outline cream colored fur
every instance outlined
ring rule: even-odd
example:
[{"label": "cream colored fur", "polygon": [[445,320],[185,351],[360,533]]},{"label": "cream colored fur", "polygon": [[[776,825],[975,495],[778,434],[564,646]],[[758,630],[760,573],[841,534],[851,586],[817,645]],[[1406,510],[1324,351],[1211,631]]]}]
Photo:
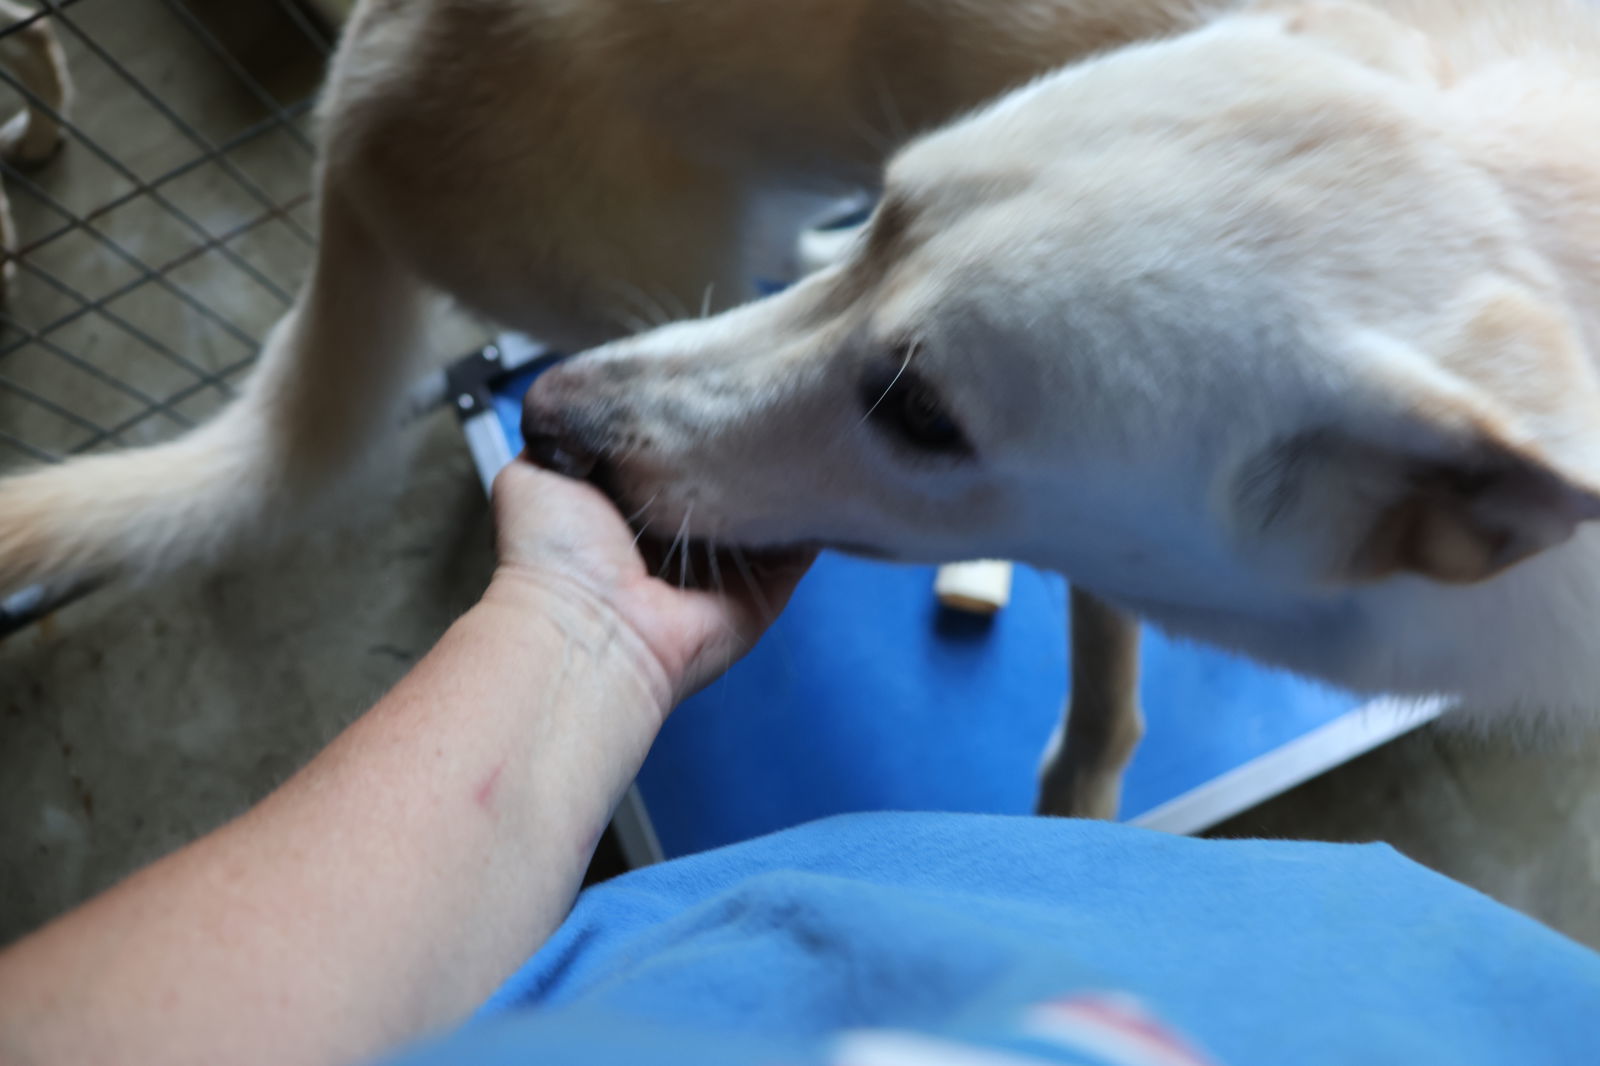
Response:
[{"label": "cream colored fur", "polygon": [[[1487,711],[1592,713],[1599,689],[1600,539],[1585,523],[1600,513],[1600,270],[1600,43],[1594,11],[1575,0],[1217,3],[1146,0],[788,0],[372,0],[357,8],[323,100],[322,247],[315,273],[242,398],[216,422],[169,446],[74,462],[0,483],[0,588],[71,573],[153,574],[221,551],[325,498],[381,439],[415,358],[417,299],[430,288],[561,347],[605,346],[543,379],[528,401],[531,436],[592,452],[623,502],[654,500],[653,520],[748,546],[814,539],[910,558],[1009,557],[1063,570],[1080,586],[1172,629],[1357,689],[1452,693]],[[745,307],[746,234],[769,195],[876,185],[888,162],[885,206],[843,260],[781,296]],[[896,437],[894,417],[924,394],[959,426],[964,447],[933,455]],[[643,321],[692,316],[706,298],[724,314],[621,340]]]},{"label": "cream colored fur", "polygon": [[259,534],[292,525],[337,491],[388,429],[406,381],[418,368],[416,299],[420,288],[438,289],[505,325],[574,350],[623,335],[650,321],[735,304],[750,295],[743,234],[765,195],[786,190],[830,190],[876,182],[885,157],[908,138],[1050,68],[1100,48],[1178,25],[1192,6],[1179,0],[1129,5],[1107,0],[1044,0],[997,9],[969,0],[799,0],[779,5],[739,0],[371,0],[358,6],[335,59],[320,108],[323,247],[300,301],[266,343],[256,381],[214,423],[168,445],[79,460],[0,481],[0,593],[39,580],[97,575],[146,578],[253,543]]},{"label": "cream colored fur", "polygon": [[[1084,587],[1171,630],[1359,690],[1452,695],[1485,717],[1590,719],[1600,701],[1600,533],[1589,524],[1600,512],[1600,65],[1595,12],[1584,4],[1414,1],[1385,4],[1287,2],[1245,5],[1169,39],[1132,46],[1054,73],[907,147],[889,165],[883,207],[845,260],[775,299],[611,344],[546,376],[528,397],[531,436],[566,437],[598,455],[618,496],[670,528],[690,513],[696,534],[748,545],[814,539],[914,559],[1004,556],[1063,571]],[[965,449],[928,452],[885,410],[938,405],[962,429]]]}]

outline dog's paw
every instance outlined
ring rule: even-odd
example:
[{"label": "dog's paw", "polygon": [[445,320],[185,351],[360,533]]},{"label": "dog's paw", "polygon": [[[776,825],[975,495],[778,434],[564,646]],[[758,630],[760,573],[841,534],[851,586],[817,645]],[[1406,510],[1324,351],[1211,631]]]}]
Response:
[{"label": "dog's paw", "polygon": [[42,127],[35,121],[28,111],[19,111],[0,127],[0,159],[21,168],[38,167],[48,162],[59,152],[63,141],[59,127],[52,123]]}]

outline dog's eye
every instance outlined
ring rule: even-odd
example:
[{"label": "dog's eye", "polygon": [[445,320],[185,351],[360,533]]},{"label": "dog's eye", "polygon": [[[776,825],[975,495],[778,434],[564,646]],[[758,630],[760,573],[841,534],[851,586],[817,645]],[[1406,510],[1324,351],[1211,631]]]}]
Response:
[{"label": "dog's eye", "polygon": [[940,396],[934,389],[901,363],[898,367],[877,368],[863,380],[862,396],[868,419],[903,442],[922,451],[956,455],[970,454],[971,448],[960,426],[948,412]]},{"label": "dog's eye", "polygon": [[943,408],[941,400],[931,389],[919,382],[913,382],[902,391],[897,403],[899,428],[906,439],[924,449],[941,451],[964,450],[965,440],[959,427]]}]

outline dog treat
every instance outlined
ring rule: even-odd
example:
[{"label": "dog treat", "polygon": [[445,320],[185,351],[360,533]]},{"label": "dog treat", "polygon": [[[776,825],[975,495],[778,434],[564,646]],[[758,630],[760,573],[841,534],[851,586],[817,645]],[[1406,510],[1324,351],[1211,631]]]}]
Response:
[{"label": "dog treat", "polygon": [[935,592],[941,604],[950,609],[971,613],[989,615],[1004,607],[1009,602],[1012,580],[1012,564],[1006,561],[983,560],[946,565],[939,568],[935,583]]}]

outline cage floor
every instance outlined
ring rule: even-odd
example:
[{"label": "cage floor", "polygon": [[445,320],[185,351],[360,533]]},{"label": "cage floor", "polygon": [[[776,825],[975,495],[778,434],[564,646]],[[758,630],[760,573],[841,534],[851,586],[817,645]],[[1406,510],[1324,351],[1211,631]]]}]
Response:
[{"label": "cage floor", "polygon": [[[168,437],[213,411],[245,372],[264,333],[285,310],[309,264],[315,239],[310,203],[310,98],[320,75],[326,41],[307,33],[276,0],[248,0],[232,7],[208,0],[74,0],[46,16],[64,50],[75,90],[60,151],[41,167],[6,166],[0,175],[16,226],[17,279],[0,311],[0,471],[22,463]],[[28,89],[0,67],[0,103],[7,111],[22,104]]]}]

